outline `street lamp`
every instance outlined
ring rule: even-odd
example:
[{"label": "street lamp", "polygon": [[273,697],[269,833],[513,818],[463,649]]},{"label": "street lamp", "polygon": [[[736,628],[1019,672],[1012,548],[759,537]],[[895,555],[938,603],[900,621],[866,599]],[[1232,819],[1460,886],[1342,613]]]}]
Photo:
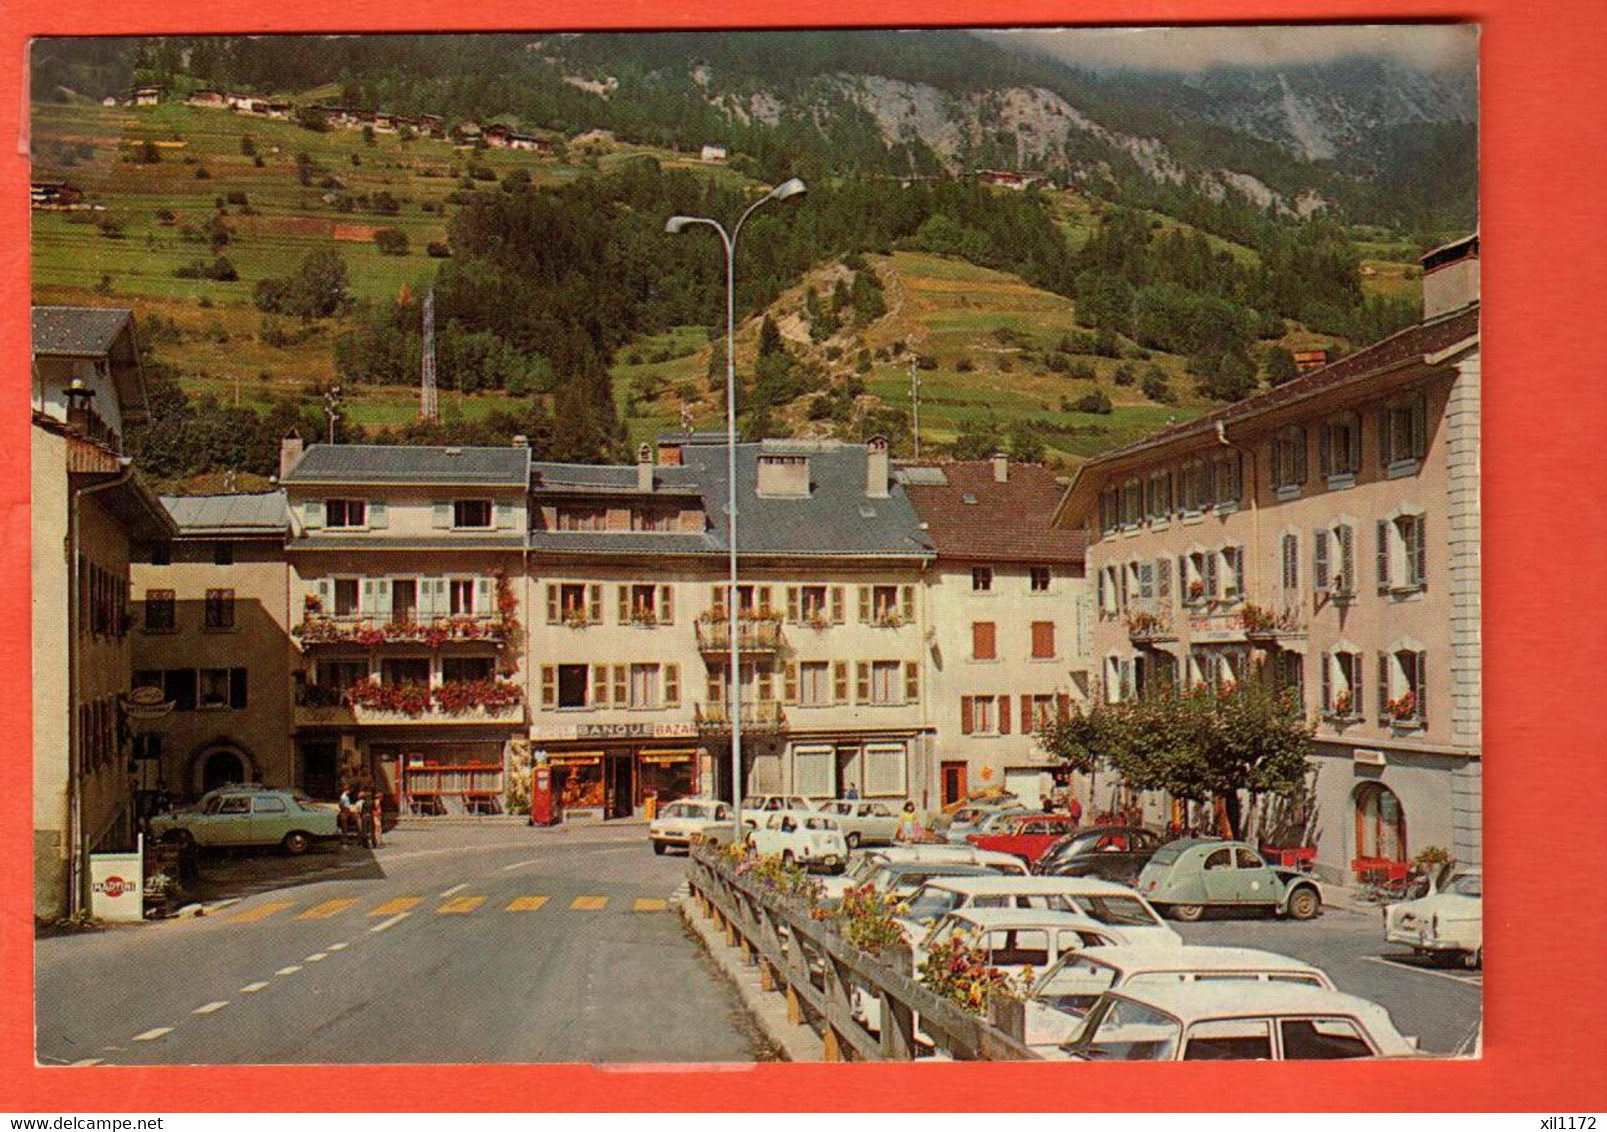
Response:
[{"label": "street lamp", "polygon": [[727,528],[729,559],[729,583],[727,605],[729,664],[726,685],[732,739],[733,845],[741,844],[742,830],[741,812],[742,792],[741,774],[740,661],[738,619],[736,438],[734,347],[735,275],[735,248],[743,224],[754,211],[769,201],[781,201],[806,193],[806,185],[800,178],[789,178],[747,207],[728,234],[723,225],[711,218],[676,215],[666,221],[665,232],[676,235],[695,225],[705,225],[715,230],[720,237],[726,254],[726,392],[728,493],[727,506]]}]

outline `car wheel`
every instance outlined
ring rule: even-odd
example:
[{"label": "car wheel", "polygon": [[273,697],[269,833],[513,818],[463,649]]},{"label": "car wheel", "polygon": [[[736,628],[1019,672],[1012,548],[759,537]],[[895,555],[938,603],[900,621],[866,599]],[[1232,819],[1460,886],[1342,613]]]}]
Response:
[{"label": "car wheel", "polygon": [[858,849],[861,841],[861,835],[855,831],[847,834],[845,840],[847,849],[851,852]]},{"label": "car wheel", "polygon": [[1291,895],[1287,903],[1287,914],[1295,920],[1309,920],[1317,916],[1321,907],[1320,897],[1316,891],[1306,886],[1302,886]]},{"label": "car wheel", "polygon": [[1166,911],[1169,917],[1177,921],[1191,923],[1200,920],[1204,913],[1204,906],[1199,904],[1174,904],[1167,907]]},{"label": "car wheel", "polygon": [[174,829],[165,834],[162,839],[164,843],[172,845],[181,850],[188,850],[194,846],[194,836],[186,829]]},{"label": "car wheel", "polygon": [[661,841],[653,841],[652,844],[654,855],[664,855],[666,851],[667,847],[665,843]]},{"label": "car wheel", "polygon": [[309,847],[312,839],[305,832],[293,831],[286,834],[281,843],[284,852],[291,856],[303,854]]}]

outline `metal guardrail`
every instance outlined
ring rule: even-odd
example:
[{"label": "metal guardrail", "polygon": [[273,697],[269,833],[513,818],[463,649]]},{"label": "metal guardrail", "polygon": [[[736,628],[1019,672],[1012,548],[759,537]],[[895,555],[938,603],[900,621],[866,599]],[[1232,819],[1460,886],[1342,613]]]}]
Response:
[{"label": "metal guardrail", "polygon": [[[797,1025],[809,1020],[822,1030],[826,1060],[909,1061],[917,1057],[916,1018],[923,1036],[938,1051],[960,1061],[1037,1060],[1039,1056],[1024,1044],[1025,1014],[1020,1001],[1002,1001],[985,1021],[913,981],[911,953],[906,947],[878,958],[852,945],[829,924],[812,918],[805,906],[755,884],[699,845],[693,847],[688,872],[689,887],[703,914],[721,928],[727,945],[740,950],[746,963],[758,966],[761,989],[785,995],[788,1021]],[[881,1032],[872,1032],[854,1015],[853,996],[856,987],[880,1000]]]}]

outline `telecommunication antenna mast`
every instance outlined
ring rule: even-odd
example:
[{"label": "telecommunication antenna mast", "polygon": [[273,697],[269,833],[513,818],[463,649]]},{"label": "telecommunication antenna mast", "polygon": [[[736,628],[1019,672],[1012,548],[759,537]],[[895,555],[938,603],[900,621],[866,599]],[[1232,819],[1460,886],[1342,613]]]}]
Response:
[{"label": "telecommunication antenna mast", "polygon": [[419,420],[435,424],[439,418],[438,396],[435,369],[433,288],[427,293],[422,307],[423,329],[423,344]]}]

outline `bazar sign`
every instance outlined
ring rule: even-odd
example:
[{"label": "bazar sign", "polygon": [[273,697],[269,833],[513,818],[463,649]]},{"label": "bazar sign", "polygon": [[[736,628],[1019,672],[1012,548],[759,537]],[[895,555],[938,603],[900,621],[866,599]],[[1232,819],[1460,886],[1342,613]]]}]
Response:
[{"label": "bazar sign", "polygon": [[531,728],[531,740],[566,740],[570,739],[589,740],[674,738],[697,737],[698,731],[694,722],[670,723],[625,722],[621,723],[536,726]]}]

